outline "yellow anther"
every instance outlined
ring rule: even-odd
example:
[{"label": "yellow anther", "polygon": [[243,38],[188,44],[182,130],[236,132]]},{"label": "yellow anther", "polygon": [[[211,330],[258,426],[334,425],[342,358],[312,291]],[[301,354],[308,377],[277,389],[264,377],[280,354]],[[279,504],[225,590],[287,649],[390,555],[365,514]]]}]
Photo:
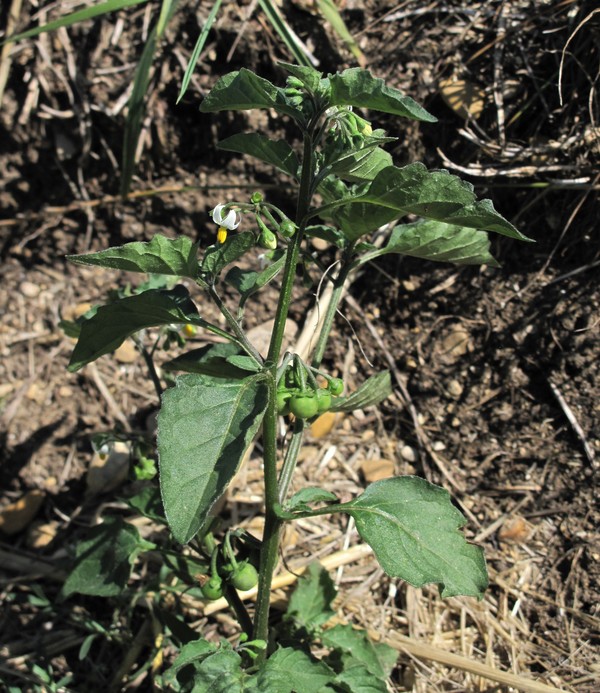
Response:
[{"label": "yellow anther", "polygon": [[226,241],[227,237],[228,229],[222,226],[218,228],[217,237],[217,243],[222,244]]}]

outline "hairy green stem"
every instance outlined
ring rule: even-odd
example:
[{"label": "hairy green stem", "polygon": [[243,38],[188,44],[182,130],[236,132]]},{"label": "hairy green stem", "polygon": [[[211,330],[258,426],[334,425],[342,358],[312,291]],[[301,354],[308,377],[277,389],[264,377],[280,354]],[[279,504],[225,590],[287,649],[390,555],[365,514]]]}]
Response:
[{"label": "hairy green stem", "polygon": [[301,447],[305,424],[303,419],[296,419],[293,430],[291,439],[288,446],[281,471],[279,477],[279,493],[278,498],[280,503],[284,502],[291,482],[296,465],[299,452]]},{"label": "hairy green stem", "polygon": [[253,345],[248,340],[239,323],[231,313],[213,286],[209,285],[208,290],[213,300],[225,318],[228,324],[234,333],[240,346],[255,360],[258,365],[262,365],[263,361],[262,357]]},{"label": "hairy green stem", "polygon": [[[271,584],[278,557],[279,541],[282,522],[278,517],[275,510],[279,503],[279,487],[277,475],[277,412],[276,408],[277,376],[277,368],[283,341],[286,320],[291,300],[297,265],[306,224],[300,224],[288,248],[281,289],[267,359],[270,376],[268,383],[268,402],[263,424],[265,497],[265,525],[261,553],[257,599],[254,626],[254,638],[268,642],[268,630]],[[310,205],[311,189],[314,172],[314,156],[312,136],[309,131],[305,136],[302,169],[296,214],[296,219],[300,220],[307,216]],[[266,658],[268,652],[264,651],[258,655],[258,664]]]}]

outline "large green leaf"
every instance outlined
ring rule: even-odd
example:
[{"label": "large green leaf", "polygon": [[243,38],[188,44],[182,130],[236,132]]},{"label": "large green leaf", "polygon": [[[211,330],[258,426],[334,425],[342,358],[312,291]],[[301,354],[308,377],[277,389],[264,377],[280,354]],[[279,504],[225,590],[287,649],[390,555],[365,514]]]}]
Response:
[{"label": "large green leaf", "polygon": [[242,661],[239,654],[223,643],[217,652],[211,654],[195,665],[196,671],[193,679],[194,685],[191,693],[243,693],[248,690],[244,683],[248,676],[242,668]]},{"label": "large green leaf", "polygon": [[206,113],[227,110],[248,110],[258,108],[273,108],[294,118],[299,118],[299,111],[286,103],[284,91],[265,79],[258,76],[249,70],[243,69],[229,73],[219,79],[200,105],[200,111]]},{"label": "large green leaf", "polygon": [[371,109],[426,122],[437,122],[436,118],[430,114],[415,101],[398,90],[387,86],[382,79],[373,77],[369,71],[361,68],[348,68],[341,73],[333,74],[329,78],[331,88],[330,105],[346,105]]},{"label": "large green leaf", "polygon": [[379,172],[392,165],[392,158],[389,153],[377,146],[366,148],[341,157],[331,166],[331,172],[336,174],[342,179],[353,182],[355,181],[372,180],[376,177]]},{"label": "large green leaf", "polygon": [[356,267],[386,254],[401,254],[439,262],[449,262],[459,265],[486,264],[492,266],[500,266],[490,253],[490,241],[487,232],[471,228],[456,226],[433,220],[427,220],[396,226],[393,230],[387,243],[381,248],[365,244],[365,251],[356,261]]},{"label": "large green leaf", "polygon": [[67,596],[75,592],[88,595],[108,597],[120,594],[124,589],[130,576],[131,568],[140,552],[155,548],[155,545],[143,540],[134,526],[124,522],[120,516],[107,516],[102,523],[91,529],[86,538],[77,545],[75,566],[62,587],[63,594]]},{"label": "large green leaf", "polygon": [[335,586],[328,572],[318,562],[313,562],[309,566],[307,571],[299,580],[296,588],[289,601],[286,617],[291,618],[298,624],[310,630],[323,624],[334,615],[331,605],[337,593]]},{"label": "large green leaf", "polygon": [[368,378],[356,391],[347,397],[341,398],[335,398],[330,410],[336,412],[340,411],[349,412],[378,404],[387,398],[392,392],[391,377],[389,371],[386,370]]},{"label": "large green leaf", "polygon": [[95,315],[82,324],[79,338],[74,350],[68,367],[69,371],[76,371],[88,363],[118,348],[127,337],[142,329],[175,323],[180,325],[189,323],[201,326],[207,326],[206,322],[199,317],[197,309],[185,287],[179,285],[171,290],[150,290],[140,294],[121,299],[113,303],[99,307]]},{"label": "large green leaf", "polygon": [[389,689],[384,679],[379,678],[373,675],[365,665],[346,654],[343,658],[343,669],[336,677],[335,682],[338,690],[348,693],[388,693]]},{"label": "large green leaf", "polygon": [[324,74],[309,66],[301,65],[296,65],[280,61],[277,63],[284,69],[302,82],[309,92],[315,93],[319,89],[323,75]]},{"label": "large green leaf", "polygon": [[195,280],[198,274],[197,244],[187,237],[183,236],[173,239],[157,234],[148,242],[134,242],[95,253],[80,255],[73,255],[67,256],[68,260],[76,264],[97,266],[128,271],[160,274],[189,277]]},{"label": "large green leaf", "polygon": [[477,546],[467,543],[459,530],[466,522],[464,516],[453,506],[448,492],[418,477],[406,476],[378,481],[370,485],[360,497],[339,507],[353,516],[360,536],[372,547],[381,566],[389,576],[400,578],[419,588],[428,583],[439,583],[442,597],[461,595],[481,597],[489,581],[482,550]]},{"label": "large green leaf", "polygon": [[161,490],[166,517],[174,537],[181,543],[186,543],[195,535],[215,502],[223,493],[233,477],[250,442],[260,426],[267,402],[267,389],[261,374],[251,376],[237,382],[208,383],[202,375],[181,375],[174,387],[163,394],[162,405],[158,418],[158,446]]},{"label": "large green leaf", "polygon": [[223,150],[247,154],[253,156],[266,163],[274,166],[293,177],[297,177],[299,162],[295,153],[289,144],[284,140],[275,141],[257,133],[238,133],[219,142],[218,147]]},{"label": "large green leaf", "polygon": [[271,656],[258,672],[256,689],[257,693],[321,693],[333,689],[326,688],[327,684],[335,682],[336,674],[325,662],[319,661],[300,649],[286,648],[280,648]]},{"label": "large green leaf", "polygon": [[372,675],[380,679],[385,679],[389,676],[397,661],[398,654],[395,649],[384,643],[375,643],[370,640],[366,631],[361,629],[357,629],[349,625],[338,624],[332,628],[324,631],[321,640],[325,646],[350,655],[358,662],[365,666]]},{"label": "large green leaf", "polygon": [[323,208],[323,216],[332,216],[350,240],[354,240],[401,216],[412,214],[454,225],[491,231],[520,240],[529,240],[495,210],[490,200],[477,201],[472,185],[444,170],[430,171],[421,163],[416,163],[400,168],[391,166],[380,171],[364,193],[338,202],[334,202]]}]

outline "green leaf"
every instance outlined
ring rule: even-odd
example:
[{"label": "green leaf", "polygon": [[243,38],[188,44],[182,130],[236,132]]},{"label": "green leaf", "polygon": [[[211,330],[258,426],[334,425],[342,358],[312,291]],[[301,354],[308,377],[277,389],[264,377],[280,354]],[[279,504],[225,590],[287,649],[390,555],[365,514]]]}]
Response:
[{"label": "green leaf", "polygon": [[180,102],[186,92],[197,63],[211,28],[216,18],[217,14],[223,0],[215,0],[192,52],[190,59],[183,78],[179,94],[177,99],[176,104]]},{"label": "green leaf", "polygon": [[218,651],[208,655],[200,663],[195,665],[196,671],[193,679],[194,685],[191,693],[243,693],[247,690],[243,683],[248,677],[243,670],[241,657],[224,641]]},{"label": "green leaf", "polygon": [[308,236],[322,239],[335,246],[341,248],[345,247],[346,243],[345,236],[339,230],[329,226],[323,225],[311,225],[306,228],[305,233]]},{"label": "green leaf", "polygon": [[127,337],[142,329],[175,323],[180,324],[190,323],[200,326],[208,326],[199,316],[186,288],[180,285],[171,290],[150,290],[140,294],[121,299],[111,304],[99,307],[95,315],[82,324],[79,339],[72,354],[68,369],[72,372],[78,370],[86,364],[118,348]]},{"label": "green leaf", "polygon": [[388,87],[382,79],[373,77],[369,71],[359,68],[350,68],[329,77],[331,90],[330,105],[346,105],[371,109],[426,122],[437,122],[436,118],[430,114],[410,97],[406,96],[396,89]]},{"label": "green leaf", "polygon": [[337,675],[335,682],[341,689],[347,693],[388,693],[388,688],[384,680],[373,675],[365,665],[355,660],[352,657],[344,656],[344,667],[341,673]]},{"label": "green leaf", "polygon": [[500,266],[490,253],[490,241],[487,233],[476,229],[457,226],[433,220],[427,220],[396,226],[393,230],[387,243],[381,248],[373,247],[357,259],[356,267],[386,254],[401,254],[439,262],[449,262],[459,265],[485,264],[496,267]]},{"label": "green leaf", "polygon": [[352,182],[357,182],[365,180],[373,180],[381,170],[392,165],[392,158],[389,153],[377,146],[373,146],[364,148],[341,157],[332,165],[330,170],[344,180]]},{"label": "green leaf", "polygon": [[280,648],[273,654],[261,668],[257,676],[257,691],[267,693],[321,693],[329,683],[333,683],[336,678],[336,674],[325,662],[319,661],[302,650],[290,648]]},{"label": "green leaf", "polygon": [[[164,674],[164,682],[170,685],[174,685],[180,672],[185,668],[199,664],[210,655],[217,651],[217,646],[204,639],[200,639],[186,644],[181,648],[177,657],[170,668]],[[189,682],[194,675],[189,673],[183,677]]]},{"label": "green leaf", "polygon": [[159,488],[155,484],[145,487],[131,497],[125,499],[126,503],[141,514],[149,518],[162,524],[166,524]]},{"label": "green leaf", "polygon": [[380,679],[387,679],[395,665],[398,658],[397,650],[383,643],[375,643],[370,640],[366,631],[354,628],[350,625],[343,625],[339,624],[323,632],[321,639],[325,646],[351,655],[353,659],[365,666],[372,675]]},{"label": "green leaf", "polygon": [[0,44],[17,41],[36,36],[44,32],[52,31],[59,28],[70,26],[95,17],[108,13],[147,2],[147,0],[109,0],[106,2],[86,8],[69,14],[56,20],[51,21],[46,24],[9,37]]},{"label": "green leaf", "polygon": [[162,367],[172,372],[178,370],[190,373],[202,374],[214,378],[230,380],[241,380],[247,376],[246,370],[227,361],[231,357],[241,355],[241,351],[237,344],[227,342],[218,344],[209,345],[189,351],[167,362]]},{"label": "green leaf", "polygon": [[359,534],[373,549],[380,564],[388,575],[400,578],[417,587],[430,583],[440,583],[442,597],[461,595],[480,597],[489,583],[482,549],[466,542],[459,529],[466,524],[465,518],[453,505],[447,491],[417,477],[407,476],[378,481],[370,485],[360,497],[339,507],[354,517]]},{"label": "green leaf", "polygon": [[287,104],[283,90],[277,87],[267,80],[260,77],[249,70],[243,69],[229,73],[219,79],[200,105],[200,111],[206,113],[227,110],[249,110],[257,108],[273,108],[296,119],[301,115],[298,110]]},{"label": "green leaf", "polygon": [[231,234],[224,243],[214,245],[207,248],[202,264],[202,273],[206,274],[212,277],[217,277],[224,268],[229,264],[235,261],[256,245],[256,240],[254,234],[250,232],[244,232]]},{"label": "green leaf", "polygon": [[299,580],[296,588],[289,601],[286,616],[292,619],[301,626],[311,630],[321,625],[331,618],[335,612],[330,608],[337,593],[335,586],[328,573],[318,562],[314,562],[309,565],[307,572]]},{"label": "green leaf", "polygon": [[319,88],[323,74],[312,67],[303,65],[296,65],[280,61],[277,63],[289,73],[301,81],[309,92],[315,93]]},{"label": "green leaf", "polygon": [[182,276],[196,279],[198,272],[198,244],[194,243],[187,237],[183,236],[173,239],[158,234],[149,242],[134,242],[95,253],[80,255],[73,255],[67,256],[68,260],[76,264],[97,266],[127,271]]},{"label": "green leaf", "polygon": [[186,375],[178,378],[175,387],[164,392],[158,420],[158,447],[161,491],[167,520],[176,540],[184,545],[196,534],[213,505],[226,489],[237,470],[247,447],[260,426],[267,402],[267,389],[262,375],[258,374],[236,382],[207,384],[202,375]]},{"label": "green leaf", "polygon": [[387,398],[392,392],[391,377],[389,371],[385,370],[369,378],[353,393],[346,397],[334,399],[330,410],[334,412],[342,411],[349,412],[378,404]]},{"label": "green leaf", "polygon": [[246,373],[250,372],[253,373],[257,373],[262,370],[262,367],[258,364],[254,358],[244,354],[232,355],[226,359],[227,363],[237,368]]},{"label": "green leaf", "polygon": [[326,206],[323,211],[326,215],[330,209],[339,208],[334,210],[332,216],[341,227],[348,239],[354,240],[403,215],[412,214],[454,225],[496,232],[520,240],[529,240],[497,212],[489,200],[476,201],[472,185],[443,170],[429,171],[419,162],[400,168],[391,166],[380,171],[365,193]]},{"label": "green leaf", "polygon": [[256,272],[249,270],[243,270],[237,266],[232,267],[225,277],[225,281],[235,288],[241,295],[240,307],[243,307],[249,297],[265,286],[277,276],[284,266],[286,258],[286,251],[280,250],[276,250],[275,255],[276,259],[261,272]]},{"label": "green leaf", "polygon": [[75,593],[106,597],[119,595],[125,588],[131,574],[131,568],[140,552],[152,549],[155,545],[143,540],[134,526],[124,522],[120,516],[107,516],[101,524],[92,528],[86,539],[77,544],[75,566],[62,587],[62,591],[65,596]]},{"label": "green leaf", "polygon": [[324,489],[312,487],[306,487],[295,493],[286,504],[286,511],[291,512],[310,511],[309,504],[313,503],[337,501],[336,495]]},{"label": "green leaf", "polygon": [[284,140],[274,141],[257,133],[239,133],[218,142],[218,148],[227,151],[248,154],[266,163],[274,166],[297,179],[299,162],[295,153],[289,144]]}]

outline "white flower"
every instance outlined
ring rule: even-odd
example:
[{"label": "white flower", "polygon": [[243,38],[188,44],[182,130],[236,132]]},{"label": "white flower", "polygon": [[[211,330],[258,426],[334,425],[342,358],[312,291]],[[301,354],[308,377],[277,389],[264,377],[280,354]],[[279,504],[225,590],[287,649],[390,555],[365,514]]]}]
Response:
[{"label": "white flower", "polygon": [[236,229],[239,225],[241,221],[241,217],[235,210],[231,209],[226,213],[224,213],[225,204],[218,204],[212,211],[210,214],[213,220],[219,227],[217,235],[217,239],[218,243],[224,243],[227,237],[227,232]]}]

